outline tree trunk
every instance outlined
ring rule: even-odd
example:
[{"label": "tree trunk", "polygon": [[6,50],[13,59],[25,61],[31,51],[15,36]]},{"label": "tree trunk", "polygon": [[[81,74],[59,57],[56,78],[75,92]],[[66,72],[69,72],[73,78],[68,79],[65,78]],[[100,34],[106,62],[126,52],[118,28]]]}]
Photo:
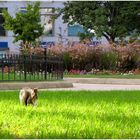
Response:
[{"label": "tree trunk", "polygon": [[103,35],[107,40],[109,43],[109,44],[113,44],[115,40],[115,37],[111,35],[106,35],[104,32]]}]

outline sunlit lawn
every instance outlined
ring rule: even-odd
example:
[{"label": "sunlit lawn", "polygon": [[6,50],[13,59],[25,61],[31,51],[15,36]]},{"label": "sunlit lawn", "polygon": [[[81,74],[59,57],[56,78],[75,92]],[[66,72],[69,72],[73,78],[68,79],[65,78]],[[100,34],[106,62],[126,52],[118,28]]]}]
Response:
[{"label": "sunlit lawn", "polygon": [[40,91],[39,96],[38,107],[27,106],[29,107],[20,106],[18,98],[18,91],[0,91],[0,138],[90,138],[140,138],[140,91]]}]

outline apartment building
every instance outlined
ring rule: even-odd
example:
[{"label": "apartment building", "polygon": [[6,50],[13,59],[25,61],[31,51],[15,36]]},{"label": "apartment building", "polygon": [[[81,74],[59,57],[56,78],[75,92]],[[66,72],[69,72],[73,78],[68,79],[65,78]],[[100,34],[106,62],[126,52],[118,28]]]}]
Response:
[{"label": "apartment building", "polygon": [[[41,1],[40,6],[41,18],[41,22],[44,27],[44,33],[40,38],[41,43],[42,41],[42,45],[47,46],[53,45],[57,43],[61,43],[65,44],[69,42],[77,42],[79,41],[78,32],[83,32],[83,30],[82,26],[78,25],[69,25],[63,22],[62,16],[58,17],[55,21],[50,20],[54,13],[52,11],[53,8],[62,8],[64,7],[64,3],[61,1]],[[13,43],[13,32],[11,31],[7,31],[3,28],[3,24],[4,20],[2,16],[2,11],[4,8],[7,9],[11,16],[15,16],[15,13],[20,11],[21,12],[25,12],[25,8],[26,8],[28,3],[35,3],[32,1],[1,1],[0,4],[0,53],[10,52],[11,53],[18,53],[19,51],[19,42],[15,43]],[[99,42],[95,39],[94,38],[95,42]],[[104,42],[104,39],[101,40]]]}]

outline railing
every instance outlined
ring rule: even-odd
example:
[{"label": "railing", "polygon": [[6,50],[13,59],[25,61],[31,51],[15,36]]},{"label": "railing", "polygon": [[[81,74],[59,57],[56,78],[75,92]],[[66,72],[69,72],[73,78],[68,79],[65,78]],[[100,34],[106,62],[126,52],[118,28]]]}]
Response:
[{"label": "railing", "polygon": [[0,81],[46,81],[59,80],[63,79],[63,59],[59,57],[50,57],[44,54],[45,55],[28,55],[6,54],[0,54]]}]

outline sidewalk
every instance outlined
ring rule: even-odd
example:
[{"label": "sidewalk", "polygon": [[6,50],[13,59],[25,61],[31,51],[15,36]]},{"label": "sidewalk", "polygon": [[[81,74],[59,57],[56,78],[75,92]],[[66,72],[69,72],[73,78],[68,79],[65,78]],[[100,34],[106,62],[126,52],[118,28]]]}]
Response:
[{"label": "sidewalk", "polygon": [[78,90],[140,90],[140,79],[122,79],[104,78],[64,78],[64,81],[46,82],[22,82],[0,83],[0,90],[18,90],[24,87],[28,87],[35,88],[35,87],[42,90]]},{"label": "sidewalk", "polygon": [[73,91],[78,90],[101,90],[99,91],[104,90],[140,90],[140,85],[122,85],[118,84],[120,85],[112,84],[85,84],[77,83],[73,83],[73,88],[59,88],[47,89],[50,90],[75,90]]},{"label": "sidewalk", "polygon": [[64,78],[64,81],[75,83],[91,84],[109,84],[124,85],[140,85],[140,79],[123,79],[109,78]]},{"label": "sidewalk", "polygon": [[73,87],[73,84],[69,82],[63,81],[55,81],[49,82],[46,81],[42,82],[10,82],[0,83],[0,90],[18,90],[24,87],[28,87],[42,89],[57,88],[69,88]]},{"label": "sidewalk", "polygon": [[140,79],[123,79],[107,78],[64,78],[64,81],[73,83],[73,87],[69,88],[60,88],[58,89],[59,88],[49,89],[52,90],[140,90]]}]

